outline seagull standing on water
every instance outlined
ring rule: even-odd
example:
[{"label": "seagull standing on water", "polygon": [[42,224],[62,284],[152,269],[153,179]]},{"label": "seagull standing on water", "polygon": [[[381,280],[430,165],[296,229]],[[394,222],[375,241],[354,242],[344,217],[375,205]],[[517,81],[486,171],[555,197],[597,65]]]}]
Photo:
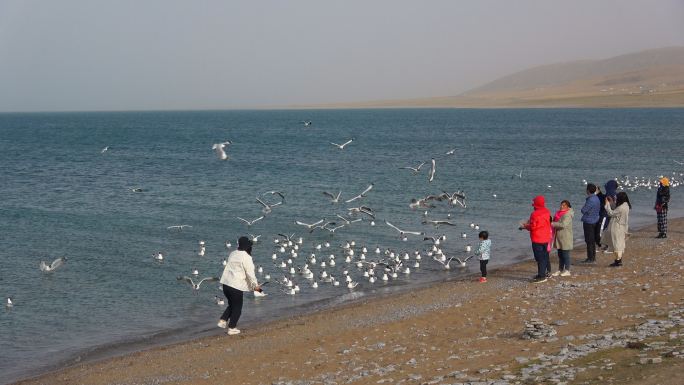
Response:
[{"label": "seagull standing on water", "polygon": [[353,137],[352,139],[341,145],[332,142],[328,142],[332,145],[335,146],[340,149],[344,149],[345,147],[346,146],[355,140]]},{"label": "seagull standing on water", "polygon": [[12,298],[8,297],[7,300],[6,308],[10,309],[14,307]]},{"label": "seagull standing on water", "polygon": [[54,261],[49,265],[47,265],[44,261],[40,261],[39,264],[40,269],[46,273],[49,273],[63,263],[67,261],[67,257],[63,257]]},{"label": "seagull standing on water", "polygon": [[213,145],[212,149],[215,150],[220,157],[224,161],[228,159],[228,157],[224,150],[224,148],[228,145],[232,144],[232,141],[229,141],[221,143],[217,143]]}]

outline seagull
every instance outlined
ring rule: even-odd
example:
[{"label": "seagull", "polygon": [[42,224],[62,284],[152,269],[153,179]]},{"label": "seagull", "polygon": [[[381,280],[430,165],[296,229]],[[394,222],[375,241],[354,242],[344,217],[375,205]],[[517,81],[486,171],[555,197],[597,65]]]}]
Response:
[{"label": "seagull", "polygon": [[346,146],[351,143],[351,142],[355,140],[353,137],[352,139],[341,145],[332,142],[328,142],[332,145],[335,146],[340,149],[344,149],[345,147]]},{"label": "seagull", "polygon": [[461,235],[462,238],[466,238],[467,236],[466,232],[462,232]]},{"label": "seagull", "polygon": [[205,247],[205,241],[203,240],[198,240],[197,242],[200,247]]},{"label": "seagull", "polygon": [[12,298],[8,297],[7,300],[6,308],[10,309],[13,308],[14,305],[13,304]]},{"label": "seagull", "polygon": [[470,252],[471,250],[471,245],[469,244],[465,246],[464,249],[465,252]]},{"label": "seagull", "polygon": [[456,225],[448,221],[436,220],[438,221],[430,220],[426,220],[421,222],[424,225],[431,225],[437,227],[438,227],[441,225],[443,225],[456,226]]},{"label": "seagull", "polygon": [[199,275],[199,273],[198,269],[194,268],[193,270],[192,268],[192,274],[195,275]]},{"label": "seagull", "polygon": [[516,178],[516,177],[521,179],[522,177],[522,171],[523,171],[522,169],[519,173],[515,174],[513,174],[512,178]]},{"label": "seagull", "polygon": [[437,258],[432,257],[434,258],[432,259],[441,264],[442,264],[445,270],[449,270],[450,269],[450,265],[449,264],[454,257],[452,257],[447,260],[443,261]]},{"label": "seagull", "polygon": [[333,236],[334,236],[335,230],[345,227],[346,227],[345,225],[341,225],[333,228],[329,228],[325,227],[326,230],[330,231],[330,235]]},{"label": "seagull", "polygon": [[312,121],[301,121],[300,124],[302,124],[306,126],[308,126],[312,124]]},{"label": "seagull", "polygon": [[190,283],[193,288],[196,292],[197,293],[199,289],[201,284],[205,281],[210,282],[219,281],[219,277],[214,277],[206,278],[202,279],[198,284],[195,284],[193,280],[189,277],[183,276],[179,277],[176,278],[179,280],[185,281],[189,283]]},{"label": "seagull", "polygon": [[354,208],[349,208],[348,210],[350,215],[354,217],[360,213],[368,214],[371,218],[375,219],[375,215],[370,211],[372,211],[370,207],[365,206],[362,206]]},{"label": "seagull", "polygon": [[347,227],[353,223],[357,222],[362,221],[362,218],[361,218],[354,220],[351,221],[343,217],[338,214],[334,214],[344,221],[344,224],[341,226]]},{"label": "seagull", "polygon": [[684,165],[684,162],[680,162],[676,160],[674,160],[674,162],[680,165]]},{"label": "seagull", "polygon": [[462,260],[458,258],[452,257],[454,259],[459,262],[459,267],[463,268],[464,267],[466,266],[466,262],[470,259],[474,257],[472,256],[470,256]]},{"label": "seagull", "polygon": [[366,193],[372,189],[374,187],[374,183],[371,183],[371,185],[365,189],[362,193],[355,197],[344,202],[349,203],[355,200],[359,200],[364,197]]},{"label": "seagull", "polygon": [[332,204],[339,203],[339,199],[341,194],[341,190],[337,195],[334,195],[328,192],[324,191],[323,190],[322,194],[326,195],[332,198]]},{"label": "seagull", "polygon": [[219,298],[219,297],[215,295],[215,302],[220,306],[224,306],[225,304],[225,300],[223,298]]},{"label": "seagull", "polygon": [[448,155],[453,155],[455,153],[455,149],[453,149],[449,151],[445,154]]},{"label": "seagull", "polygon": [[46,273],[50,272],[68,260],[65,256],[54,261],[49,265],[47,265],[44,261],[40,261],[39,264],[40,269]]},{"label": "seagull", "polygon": [[248,234],[251,236],[252,240],[253,243],[257,243],[259,238],[263,235],[261,235],[255,236],[251,234]]},{"label": "seagull", "polygon": [[228,159],[228,157],[224,150],[224,148],[228,145],[232,144],[232,141],[229,141],[221,143],[217,143],[213,145],[212,149],[216,151],[220,157],[224,161]]},{"label": "seagull", "polygon": [[108,151],[109,147],[110,146],[106,146],[101,152],[101,154],[107,151]]},{"label": "seagull", "polygon": [[431,160],[431,166],[429,174],[429,183],[433,183],[432,182],[434,178],[435,168],[435,160],[433,157]]},{"label": "seagull", "polygon": [[153,254],[153,258],[155,258],[157,260],[161,261],[163,260],[163,256],[161,251],[159,252],[157,253],[159,254]]},{"label": "seagull", "polygon": [[387,225],[393,228],[398,231],[401,237],[402,237],[406,234],[423,235],[425,234],[421,232],[411,231],[402,230],[393,225],[387,221],[385,220],[383,220]]},{"label": "seagull", "polygon": [[296,294],[296,290],[293,288],[281,288],[282,291],[286,294],[290,295],[294,295]]},{"label": "seagull", "polygon": [[264,218],[265,218],[265,216],[261,216],[261,217],[254,219],[256,220],[249,221],[244,219],[240,217],[236,217],[248,224],[246,225],[249,227],[250,227],[256,222]]},{"label": "seagull", "polygon": [[398,169],[408,169],[412,170],[414,175],[418,174],[422,166],[426,164],[428,162],[424,162],[419,165],[419,166],[415,168],[411,167],[401,167]]},{"label": "seagull", "polygon": [[226,246],[229,250],[232,246],[231,242],[226,242],[225,246]]},{"label": "seagull", "polygon": [[144,191],[140,188],[129,188],[127,189],[131,192],[141,192]]},{"label": "seagull", "polygon": [[272,190],[274,191],[268,191],[261,195],[263,196],[267,195],[265,194],[278,195],[284,200],[285,198],[282,192],[280,191]]},{"label": "seagull", "polygon": [[272,207],[274,207],[283,203],[283,201],[277,203],[272,205],[268,205],[261,200],[257,197],[256,196],[256,200],[263,206],[264,206],[263,210],[262,210],[265,215],[268,215],[271,211]]},{"label": "seagull", "polygon": [[177,229],[178,232],[181,232],[183,228],[187,227],[189,228],[193,227],[189,225],[177,225],[175,226],[170,226],[166,228],[169,229],[173,229],[173,228]]},{"label": "seagull", "polygon": [[308,224],[300,221],[295,220],[294,223],[298,225],[307,227],[309,234],[311,234],[314,230],[316,225],[317,225],[325,221],[325,218],[321,220],[312,224]]}]

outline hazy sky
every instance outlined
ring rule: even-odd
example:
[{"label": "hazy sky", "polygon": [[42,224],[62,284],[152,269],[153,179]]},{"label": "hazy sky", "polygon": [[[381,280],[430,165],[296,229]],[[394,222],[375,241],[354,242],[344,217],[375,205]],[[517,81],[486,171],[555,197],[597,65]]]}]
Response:
[{"label": "hazy sky", "polygon": [[579,59],[602,59],[646,49],[684,45],[684,1],[626,1],[507,1],[292,1],[118,1],[0,1],[0,111],[42,111],[204,109],[311,104],[411,98],[454,95],[516,71],[543,64]]}]

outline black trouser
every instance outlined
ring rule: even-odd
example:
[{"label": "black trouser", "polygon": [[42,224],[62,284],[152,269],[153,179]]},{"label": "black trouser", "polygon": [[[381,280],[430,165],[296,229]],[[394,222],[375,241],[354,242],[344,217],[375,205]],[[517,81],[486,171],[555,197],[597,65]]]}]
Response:
[{"label": "black trouser", "polygon": [[546,277],[547,273],[550,273],[549,257],[548,248],[548,243],[538,243],[532,242],[533,254],[538,266],[538,273],[536,277],[539,278]]},{"label": "black trouser", "polygon": [[483,279],[487,277],[487,271],[486,267],[488,262],[488,260],[480,260],[480,268],[482,275]]},{"label": "black trouser", "polygon": [[601,237],[601,231],[603,227],[603,221],[606,220],[606,225],[605,223],[606,227],[608,223],[607,221],[607,217],[603,215],[599,217],[599,221],[595,224],[594,234],[594,238],[596,246],[600,247],[601,245],[600,241]]},{"label": "black trouser", "polygon": [[585,242],[587,245],[587,259],[591,261],[595,261],[596,259],[595,228],[597,224],[588,223],[584,222],[583,225],[584,234]]},{"label": "black trouser", "polygon": [[223,291],[228,301],[228,306],[221,317],[222,321],[223,320],[229,321],[228,326],[230,328],[236,328],[237,323],[240,317],[243,303],[243,292],[239,290],[224,284],[223,287]]}]

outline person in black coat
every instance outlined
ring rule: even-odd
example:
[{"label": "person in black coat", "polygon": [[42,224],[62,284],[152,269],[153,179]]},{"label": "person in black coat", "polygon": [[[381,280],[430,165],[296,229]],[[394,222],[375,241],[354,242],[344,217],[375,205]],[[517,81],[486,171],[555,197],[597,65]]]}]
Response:
[{"label": "person in black coat", "polygon": [[657,213],[657,219],[659,235],[658,234],[657,238],[667,238],[667,219],[668,203],[670,199],[669,184],[669,179],[665,177],[660,180],[660,187],[658,188],[656,200],[655,209]]}]

